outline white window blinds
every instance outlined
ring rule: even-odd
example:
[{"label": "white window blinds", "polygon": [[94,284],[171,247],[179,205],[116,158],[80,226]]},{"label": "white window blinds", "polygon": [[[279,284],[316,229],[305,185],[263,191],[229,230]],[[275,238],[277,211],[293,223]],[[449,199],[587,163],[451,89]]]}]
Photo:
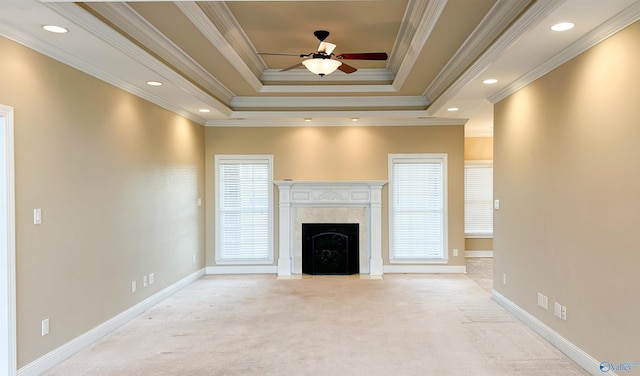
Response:
[{"label": "white window blinds", "polygon": [[465,164],[465,235],[472,237],[491,237],[493,234],[493,167],[491,162],[483,162],[469,163]]},{"label": "white window blinds", "polygon": [[216,254],[217,261],[264,261],[272,259],[271,234],[271,179],[271,168],[269,159],[231,159],[219,157],[217,162],[218,172],[218,194],[217,207],[218,213],[217,230],[218,238]]},{"label": "white window blinds", "polygon": [[446,259],[445,244],[445,187],[446,155],[439,158],[402,157],[397,155],[390,158],[391,180],[390,190],[391,198],[390,206],[392,249],[391,259],[395,261],[429,259]]}]

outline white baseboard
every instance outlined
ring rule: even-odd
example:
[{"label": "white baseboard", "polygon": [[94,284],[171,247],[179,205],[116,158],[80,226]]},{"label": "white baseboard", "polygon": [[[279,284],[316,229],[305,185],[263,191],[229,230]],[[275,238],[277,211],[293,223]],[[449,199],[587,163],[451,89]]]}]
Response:
[{"label": "white baseboard", "polygon": [[462,274],[466,273],[466,266],[462,265],[461,266],[441,265],[384,265],[383,268],[384,273],[424,273],[422,274],[441,273]]},{"label": "white baseboard", "polygon": [[521,321],[579,365],[587,371],[594,375],[601,375],[618,376],[611,370],[605,372],[600,370],[600,366],[601,362],[592,357],[556,332],[539,320],[517,305],[493,289],[492,294],[494,300]]},{"label": "white baseboard", "polygon": [[465,257],[470,258],[485,258],[483,257],[492,258],[493,256],[493,250],[471,250],[469,251],[465,251]]},{"label": "white baseboard", "polygon": [[273,265],[244,265],[240,266],[210,266],[206,267],[206,274],[209,275],[240,274],[277,274],[278,270],[277,266]]},{"label": "white baseboard", "polygon": [[63,361],[89,346],[103,337],[113,332],[120,327],[138,316],[153,306],[204,275],[204,269],[201,269],[173,284],[101,324],[41,357],[22,367],[18,371],[18,376],[37,376],[47,371]]}]

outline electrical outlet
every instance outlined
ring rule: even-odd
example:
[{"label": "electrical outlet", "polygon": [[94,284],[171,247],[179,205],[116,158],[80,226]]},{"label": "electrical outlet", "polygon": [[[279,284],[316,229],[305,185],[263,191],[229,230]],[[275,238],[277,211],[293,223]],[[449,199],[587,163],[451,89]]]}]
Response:
[{"label": "electrical outlet", "polygon": [[538,306],[542,307],[543,305],[543,294],[539,293],[537,293],[537,302]]},{"label": "electrical outlet", "polygon": [[42,320],[41,326],[41,330],[42,336],[49,334],[49,320],[48,318],[44,320]]},{"label": "electrical outlet", "polygon": [[134,293],[136,292],[137,288],[137,284],[135,280],[134,279],[131,283],[131,292]]},{"label": "electrical outlet", "polygon": [[149,276],[149,281],[148,279],[149,284],[153,284],[155,281],[155,275],[154,273],[150,273]]},{"label": "electrical outlet", "polygon": [[502,275],[502,281],[503,285],[507,285],[507,275],[508,274],[504,273]]},{"label": "electrical outlet", "polygon": [[143,277],[143,287],[147,287],[149,285],[148,276],[146,275],[144,276]]},{"label": "electrical outlet", "polygon": [[566,306],[562,306],[561,309],[561,319],[563,320],[567,320],[567,313]]},{"label": "electrical outlet", "polygon": [[453,249],[453,255],[454,257],[458,256],[458,249]]}]

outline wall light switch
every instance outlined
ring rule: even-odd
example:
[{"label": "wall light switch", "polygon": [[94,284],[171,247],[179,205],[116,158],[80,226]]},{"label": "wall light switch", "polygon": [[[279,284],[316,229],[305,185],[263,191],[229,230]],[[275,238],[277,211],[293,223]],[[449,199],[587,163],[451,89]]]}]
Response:
[{"label": "wall light switch", "polygon": [[559,318],[562,318],[562,306],[557,302],[555,302],[554,309],[554,315]]},{"label": "wall light switch", "polygon": [[148,276],[144,275],[146,276],[143,276],[143,287],[147,287],[149,285]]},{"label": "wall light switch", "polygon": [[502,278],[503,285],[507,285],[507,274],[505,273],[503,273]]},{"label": "wall light switch", "polygon": [[44,319],[46,320],[42,320],[41,327],[41,332],[42,336],[49,334],[49,319]]},{"label": "wall light switch", "polygon": [[458,249],[453,249],[453,254],[454,258],[456,256],[458,256]]},{"label": "wall light switch", "polygon": [[40,225],[42,222],[42,218],[41,209],[39,208],[35,209],[34,210],[34,224],[36,225]]},{"label": "wall light switch", "polygon": [[131,282],[131,292],[134,293],[136,292],[137,288],[137,284],[135,280]]},{"label": "wall light switch", "polygon": [[500,210],[500,201],[499,199],[495,199],[494,202],[494,209],[496,210]]},{"label": "wall light switch", "polygon": [[198,198],[197,202],[197,206],[200,207],[202,206],[202,199],[200,198]]},{"label": "wall light switch", "polygon": [[154,273],[150,273],[149,276],[149,284],[153,284],[155,281],[155,275]]}]

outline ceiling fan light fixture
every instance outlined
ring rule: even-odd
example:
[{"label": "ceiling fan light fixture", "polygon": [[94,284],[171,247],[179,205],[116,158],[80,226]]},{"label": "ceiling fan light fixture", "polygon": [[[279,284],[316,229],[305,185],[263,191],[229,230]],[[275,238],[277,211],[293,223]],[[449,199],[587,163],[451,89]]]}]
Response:
[{"label": "ceiling fan light fixture", "polygon": [[325,58],[314,58],[310,59],[302,60],[302,64],[311,72],[318,75],[323,76],[331,73],[335,71],[343,63],[337,60]]}]

